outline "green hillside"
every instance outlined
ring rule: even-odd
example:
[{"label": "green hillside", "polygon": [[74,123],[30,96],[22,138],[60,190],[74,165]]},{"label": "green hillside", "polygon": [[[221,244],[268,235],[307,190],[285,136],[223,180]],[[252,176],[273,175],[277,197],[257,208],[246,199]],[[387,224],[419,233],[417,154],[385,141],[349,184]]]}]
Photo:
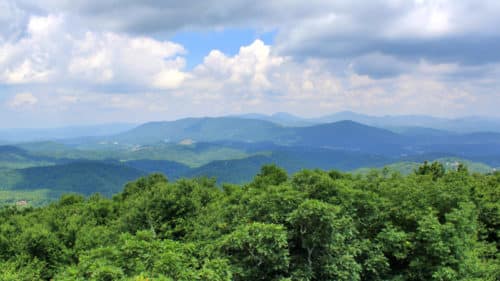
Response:
[{"label": "green hillside", "polygon": [[149,145],[129,145],[109,143],[94,143],[74,146],[52,143],[43,143],[38,147],[38,143],[18,144],[32,155],[40,157],[51,158],[59,161],[78,160],[84,159],[89,160],[107,160],[112,159],[121,161],[142,160],[164,160],[178,162],[190,166],[200,166],[215,160],[219,160],[243,158],[248,156],[244,149],[237,149],[214,143],[195,143],[186,145],[175,143],[157,143]]},{"label": "green hillside", "polygon": [[465,170],[444,172],[440,164],[432,164],[414,174],[389,176],[378,172],[355,176],[335,171],[305,170],[292,175],[275,166],[264,166],[250,183],[240,186],[227,184],[221,189],[208,179],[186,179],[170,181],[158,174],[148,176],[127,184],[121,192],[110,199],[97,195],[86,198],[76,195],[66,195],[50,205],[40,208],[9,207],[0,209],[0,280],[103,281],[119,280],[128,281],[164,280],[193,281],[253,281],[258,280],[281,281],[307,280],[374,281],[391,280],[498,281],[500,269],[498,258],[500,251],[499,225],[500,215],[500,173],[473,176]]},{"label": "green hillside", "polygon": [[312,149],[295,147],[297,148],[282,149],[263,154],[257,155],[242,159],[215,161],[197,168],[193,169],[182,175],[189,177],[200,176],[215,177],[219,183],[243,183],[249,181],[259,170],[262,165],[267,164],[275,164],[281,166],[290,173],[296,172],[302,169],[334,169],[346,171],[366,166],[377,166],[383,164],[390,163],[390,159],[384,157],[353,152],[331,150],[327,149]]},{"label": "green hillside", "polygon": [[[490,173],[495,171],[495,169],[485,164],[462,159],[453,157],[448,157],[446,158],[440,158],[433,160],[443,164],[446,170],[451,171],[456,170],[459,164],[465,165],[470,172],[475,173]],[[377,169],[381,169],[385,168],[391,171],[396,171],[402,174],[407,175],[412,173],[423,163],[413,162],[396,162]],[[366,173],[372,170],[378,168],[362,168],[354,170],[354,173]]]},{"label": "green hillside", "polygon": [[0,169],[17,169],[30,167],[41,166],[45,166],[54,164],[54,161],[48,157],[44,157],[36,156],[30,154],[26,151],[18,147],[14,146],[0,146]]},{"label": "green hillside", "polygon": [[137,169],[143,171],[150,173],[161,173],[168,176],[169,178],[184,174],[191,169],[186,165],[177,162],[164,160],[132,160],[130,161],[122,162],[126,165]]},{"label": "green hillside", "polygon": [[2,171],[0,173],[0,188],[3,190],[34,190],[47,189],[57,195],[63,192],[73,192],[87,195],[98,192],[105,195],[110,196],[119,191],[126,182],[132,180],[145,174],[145,173],[136,169],[123,165],[110,163],[91,161],[86,161],[43,167],[35,167],[23,169]]}]

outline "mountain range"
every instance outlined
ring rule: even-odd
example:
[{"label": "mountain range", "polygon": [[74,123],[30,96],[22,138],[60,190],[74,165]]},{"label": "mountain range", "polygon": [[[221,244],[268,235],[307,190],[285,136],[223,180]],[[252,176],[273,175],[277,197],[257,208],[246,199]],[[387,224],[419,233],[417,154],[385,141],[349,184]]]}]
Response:
[{"label": "mountain range", "polygon": [[500,118],[473,116],[454,118],[446,118],[423,115],[390,115],[378,116],[361,114],[350,111],[343,111],[334,114],[313,118],[303,118],[298,116],[283,112],[270,115],[260,114],[251,114],[237,115],[241,118],[257,119],[269,121],[286,126],[305,126],[317,124],[337,122],[344,120],[349,120],[367,125],[399,131],[414,127],[441,130],[452,132],[465,133],[485,131],[500,132]]},{"label": "mountain range", "polygon": [[[135,126],[128,124],[106,129],[107,125],[100,127],[70,130],[53,129],[45,131],[38,129],[34,131],[23,129],[25,133],[17,135],[15,130],[5,131],[0,130],[0,139],[8,140],[0,147],[0,204],[24,197],[37,202],[49,202],[61,193],[72,192],[87,194],[98,192],[111,197],[124,183],[139,176],[154,172],[166,174],[171,180],[186,177],[216,177],[218,182],[243,183],[249,181],[264,164],[277,164],[291,173],[304,169],[319,169],[349,171],[383,167],[407,173],[424,161],[440,160],[451,169],[459,162],[467,164],[473,172],[493,172],[500,164],[500,131],[496,130],[496,121],[484,122],[479,118],[464,119],[465,126],[459,130],[452,130],[456,120],[421,116],[373,117],[347,112],[315,119],[306,119],[283,113],[271,115],[252,114],[243,116],[189,118],[172,121],[150,122]],[[464,129],[475,122],[482,123],[473,130]],[[386,124],[374,126],[366,123]]]},{"label": "mountain range", "polygon": [[485,132],[463,133],[439,131],[435,129],[409,128],[405,131],[398,133],[387,129],[370,126],[348,120],[309,126],[290,127],[262,120],[230,117],[220,117],[218,118],[192,118],[173,121],[147,123],[120,134],[104,137],[100,143],[114,143],[124,145],[149,145],[157,143],[183,143],[232,141],[246,143],[252,143],[267,142],[283,146],[297,146],[316,147],[396,156],[401,155],[437,152],[446,152],[464,156],[471,155],[477,155],[500,154],[500,132]]}]

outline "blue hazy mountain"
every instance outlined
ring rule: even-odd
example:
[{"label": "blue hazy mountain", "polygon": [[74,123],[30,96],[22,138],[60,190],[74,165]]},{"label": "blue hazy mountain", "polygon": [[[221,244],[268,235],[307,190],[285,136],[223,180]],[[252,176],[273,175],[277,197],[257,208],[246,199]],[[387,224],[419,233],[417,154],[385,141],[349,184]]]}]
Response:
[{"label": "blue hazy mountain", "polygon": [[362,114],[349,111],[344,111],[315,118],[304,118],[287,113],[278,113],[270,115],[260,114],[247,114],[237,116],[243,118],[257,119],[269,121],[286,126],[306,126],[310,125],[336,122],[344,120],[348,120],[372,126],[384,128],[396,131],[406,130],[404,131],[432,129],[441,131],[456,132],[461,133],[487,131],[500,132],[500,118],[473,116],[454,118],[443,118],[424,115],[392,115],[378,116]]},{"label": "blue hazy mountain", "polygon": [[146,144],[161,142],[180,142],[184,140],[190,140],[198,142],[210,142],[224,140],[232,140],[250,142],[255,142],[272,140],[278,142],[286,142],[286,138],[289,130],[282,126],[268,121],[253,119],[230,117],[219,117],[217,118],[189,118],[172,121],[146,123],[126,132],[110,137],[111,141]]},{"label": "blue hazy mountain", "polygon": [[[268,121],[285,126],[305,126],[317,124],[318,122],[311,120],[306,119],[289,113],[283,112],[279,112],[271,115],[252,113],[247,114],[237,115],[235,117],[247,119],[254,119]],[[343,119],[346,120],[348,119]]]},{"label": "blue hazy mountain", "polygon": [[397,130],[406,127],[417,127],[434,129],[461,133],[487,131],[500,132],[500,119],[496,118],[473,116],[457,118],[442,118],[423,115],[394,115],[376,116],[360,114],[348,111],[345,111],[313,119],[307,119],[310,121],[318,123],[323,123],[334,122],[342,120],[350,120],[372,126],[380,127]]},{"label": "blue hazy mountain", "polygon": [[[87,194],[98,192],[109,195],[120,189],[123,183],[142,175],[154,172],[164,173],[171,179],[196,176],[218,177],[219,182],[245,182],[258,172],[263,164],[276,163],[291,173],[305,168],[336,169],[345,171],[368,167],[379,167],[395,163],[416,163],[446,157],[483,163],[493,167],[500,167],[500,133],[493,130],[464,133],[460,130],[439,129],[421,126],[431,122],[452,124],[453,120],[414,116],[398,117],[399,121],[386,117],[379,117],[379,122],[392,125],[387,127],[367,125],[372,117],[348,112],[343,112],[326,120],[293,126],[284,124],[303,122],[299,117],[283,113],[270,116],[281,123],[260,116],[232,117],[204,118],[188,118],[174,121],[150,122],[118,132],[108,130],[109,135],[99,136],[100,131],[95,128],[87,128],[77,132],[51,131],[53,137],[70,137],[49,141],[27,142],[21,144],[0,146],[0,188],[18,195],[25,191],[50,192],[49,197],[65,192],[77,192]],[[14,139],[27,139],[34,136],[19,134]],[[481,122],[481,118],[472,118],[465,122]],[[74,137],[84,135],[90,131],[94,137]],[[50,137],[46,130],[38,135]],[[3,134],[0,139],[4,139],[9,135]]]},{"label": "blue hazy mountain", "polygon": [[[282,127],[305,127],[322,124],[331,123],[347,120],[375,127],[386,129],[412,137],[421,136],[452,135],[458,133],[483,132],[500,132],[500,119],[473,116],[453,119],[419,115],[396,115],[376,116],[361,114],[349,111],[344,111],[317,118],[304,118],[284,112],[275,113],[271,115],[259,114],[247,114],[230,117],[208,118],[189,118],[167,122],[152,122],[139,125],[123,123],[83,126],[74,126],[42,129],[38,128],[32,129],[26,128],[0,129],[0,144],[53,140],[64,140],[68,143],[84,143],[102,139],[97,137],[123,135],[124,138],[130,140],[134,132],[129,133],[131,129],[142,132],[143,136],[135,138],[137,142],[180,141],[176,138],[172,139],[158,139],[156,133],[150,130],[156,130],[161,124],[161,131],[170,131],[167,135],[175,135],[180,129],[183,136],[209,140],[219,140],[219,136],[214,136],[222,127],[241,128],[226,132],[230,134],[231,138],[246,141],[263,141],[265,136],[272,135],[272,131],[278,131],[283,132]],[[276,133],[274,137],[287,137]],[[191,134],[185,133],[191,129]],[[253,136],[248,129],[254,132]]]},{"label": "blue hazy mountain", "polygon": [[126,132],[110,137],[109,140],[130,143],[138,143],[142,144],[160,142],[179,142],[187,139],[197,142],[212,142],[225,140],[247,142],[271,142],[277,144],[301,144],[311,146],[332,146],[364,143],[369,141],[374,143],[387,142],[391,144],[402,141],[402,137],[391,131],[365,125],[351,121],[342,121],[318,125],[299,127],[287,127],[263,120],[228,117],[219,117],[217,118],[191,118],[174,121],[156,122],[146,123]]},{"label": "blue hazy mountain", "polygon": [[43,141],[50,140],[67,139],[92,136],[102,136],[120,133],[129,130],[136,126],[135,124],[125,123],[118,123],[114,124],[106,124],[82,126],[72,126],[56,128],[24,128],[0,129],[0,138],[4,143],[23,142]]},{"label": "blue hazy mountain", "polygon": [[500,133],[485,132],[481,133],[450,133],[442,130],[413,127],[405,130],[401,133],[352,121],[340,121],[310,126],[294,127],[283,126],[269,121],[252,119],[229,117],[219,117],[217,118],[191,118],[172,121],[146,123],[126,132],[106,138],[107,141],[128,144],[153,144],[163,142],[175,143],[212,142],[231,141],[235,142],[252,143],[266,142],[278,145],[315,147],[389,155],[441,152],[453,153],[459,155],[497,153],[500,149]]}]

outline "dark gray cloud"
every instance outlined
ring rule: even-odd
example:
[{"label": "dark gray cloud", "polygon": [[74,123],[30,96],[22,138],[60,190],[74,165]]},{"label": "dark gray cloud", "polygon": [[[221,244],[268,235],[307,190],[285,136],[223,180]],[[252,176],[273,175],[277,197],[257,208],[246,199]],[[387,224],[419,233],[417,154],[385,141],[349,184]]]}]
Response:
[{"label": "dark gray cloud", "polygon": [[33,10],[42,11],[49,13],[67,13],[86,22],[88,26],[119,31],[135,33],[175,32],[186,29],[211,29],[235,26],[256,27],[266,27],[295,18],[299,19],[316,15],[322,8],[319,0],[317,5],[304,5],[302,1],[248,1],[215,0],[199,1],[195,0],[175,1],[148,0],[144,1],[136,0],[119,0],[101,1],[91,0],[87,1],[79,0],[74,1],[52,0],[44,1],[42,5],[38,1],[23,0],[23,5]]}]

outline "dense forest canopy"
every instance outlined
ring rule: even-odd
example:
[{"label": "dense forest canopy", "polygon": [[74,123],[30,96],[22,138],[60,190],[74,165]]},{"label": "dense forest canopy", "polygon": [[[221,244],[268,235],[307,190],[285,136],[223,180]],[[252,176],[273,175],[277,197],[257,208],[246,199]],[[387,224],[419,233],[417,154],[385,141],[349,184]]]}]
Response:
[{"label": "dense forest canopy", "polygon": [[79,195],[65,195],[56,202],[41,208],[4,207],[0,212],[0,280],[209,280],[412,280],[500,280],[500,252],[500,173],[472,174],[462,164],[454,171],[447,171],[438,163],[427,163],[407,176],[385,170],[355,175],[335,171],[303,170],[293,175],[276,166],[264,166],[251,182],[240,186],[226,184],[219,188],[214,180],[206,178],[182,179],[172,182],[160,174],[153,174],[127,184],[122,192],[109,199],[96,194],[86,198]]}]

